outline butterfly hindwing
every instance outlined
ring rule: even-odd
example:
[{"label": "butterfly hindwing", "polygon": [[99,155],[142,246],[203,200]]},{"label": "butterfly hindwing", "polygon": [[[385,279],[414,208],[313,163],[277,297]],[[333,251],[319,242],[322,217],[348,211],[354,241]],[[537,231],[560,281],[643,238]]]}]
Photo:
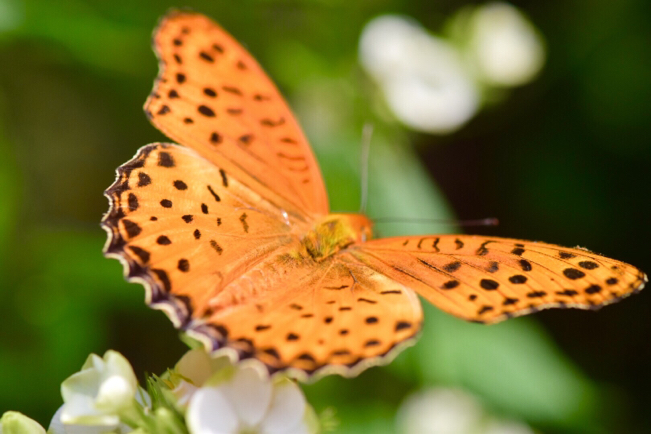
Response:
[{"label": "butterfly hindwing", "polygon": [[161,22],[154,35],[154,48],[160,60],[160,73],[153,91],[145,105],[145,110],[154,125],[172,139],[194,149],[210,161],[216,161],[245,184],[281,206],[290,214],[306,217],[313,214],[322,215],[328,213],[327,195],[318,165],[308,143],[295,118],[275,86],[255,60],[240,44],[218,25],[203,15],[177,12],[168,15]]},{"label": "butterfly hindwing", "polygon": [[592,309],[614,302],[642,289],[646,280],[644,273],[632,266],[579,248],[566,248],[550,244],[510,239],[463,235],[433,235],[401,237],[375,240],[353,247],[352,254],[369,267],[413,289],[436,306],[449,313],[467,320],[490,323],[552,307],[569,307]]},{"label": "butterfly hindwing", "polygon": [[[220,331],[209,345],[213,351],[225,346],[237,351],[239,358],[254,357],[264,362],[271,371],[286,370],[301,378],[314,374],[336,373],[351,376],[370,366],[384,363],[400,349],[411,342],[420,329],[422,318],[421,306],[415,293],[403,285],[393,281],[350,258],[334,257],[319,264],[282,263],[288,258],[280,253],[250,270],[248,283],[256,286],[255,294],[243,303],[233,303],[231,291],[239,292],[239,285],[225,289],[223,297],[212,301],[213,312],[206,320],[206,325]],[[283,277],[280,283],[273,278],[281,272]],[[209,336],[205,325],[199,331]]]}]

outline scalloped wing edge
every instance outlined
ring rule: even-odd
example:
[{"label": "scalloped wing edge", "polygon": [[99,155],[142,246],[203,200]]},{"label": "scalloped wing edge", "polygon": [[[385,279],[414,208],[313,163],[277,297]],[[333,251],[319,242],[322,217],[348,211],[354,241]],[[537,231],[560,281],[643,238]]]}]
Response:
[{"label": "scalloped wing edge", "polygon": [[357,376],[368,368],[387,365],[393,361],[403,350],[414,345],[420,337],[422,325],[421,321],[416,332],[410,337],[394,344],[387,352],[371,358],[360,358],[356,361],[347,365],[327,365],[311,370],[289,367],[279,369],[266,364],[255,358],[252,353],[243,352],[230,347],[218,347],[224,342],[219,339],[224,337],[213,327],[206,324],[195,324],[184,330],[187,335],[203,344],[205,349],[214,357],[227,356],[233,364],[237,363],[241,366],[250,366],[271,376],[284,375],[305,383],[313,383],[323,377],[330,375],[339,375],[345,378],[352,378]]},{"label": "scalloped wing edge", "polygon": [[596,312],[604,307],[618,302],[642,291],[648,281],[648,276],[644,273],[640,272],[638,276],[639,280],[634,284],[630,285],[631,290],[627,293],[605,301],[599,304],[589,305],[574,303],[549,303],[530,307],[517,312],[507,313],[488,321],[472,320],[460,318],[462,320],[478,324],[491,325],[510,319],[537,313],[543,310],[552,309],[578,309],[586,311],[592,311]]},{"label": "scalloped wing edge", "polygon": [[123,192],[129,190],[128,180],[132,170],[142,167],[142,162],[156,147],[166,148],[173,144],[156,142],[141,147],[132,159],[117,168],[116,173],[116,179],[112,185],[104,191],[104,195],[109,201],[109,209],[102,219],[100,225],[107,233],[107,240],[103,248],[103,252],[106,257],[116,259],[123,265],[123,274],[127,281],[142,284],[146,290],[145,301],[151,308],[164,311],[170,319],[176,328],[182,328],[187,324],[191,315],[191,310],[188,301],[180,297],[167,294],[164,288],[156,282],[147,270],[131,259],[125,254],[124,249],[126,242],[119,232],[117,223],[124,215],[118,202],[118,195]]}]

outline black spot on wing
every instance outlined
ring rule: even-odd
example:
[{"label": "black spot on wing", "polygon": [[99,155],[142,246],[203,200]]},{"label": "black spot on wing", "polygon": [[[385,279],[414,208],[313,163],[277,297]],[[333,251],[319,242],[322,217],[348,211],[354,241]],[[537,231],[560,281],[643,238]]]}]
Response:
[{"label": "black spot on wing", "polygon": [[173,182],[174,187],[178,190],[184,191],[182,190],[187,190],[188,187],[186,183],[180,180],[177,180]]},{"label": "black spot on wing", "polygon": [[495,290],[499,287],[499,283],[497,281],[490,279],[481,279],[480,284],[481,287],[486,290]]},{"label": "black spot on wing", "polygon": [[214,111],[209,107],[205,105],[199,105],[197,109],[199,113],[207,117],[215,117],[216,115]]},{"label": "black spot on wing", "polygon": [[228,178],[225,171],[223,169],[219,169],[220,174],[222,178],[222,183],[224,187],[228,187]]},{"label": "black spot on wing", "polygon": [[183,258],[178,261],[177,267],[180,271],[184,272],[188,272],[190,268],[190,265],[188,260],[184,258]]},{"label": "black spot on wing", "polygon": [[239,219],[243,227],[244,232],[248,234],[249,226],[246,220],[247,218],[247,214],[245,213],[243,213],[240,217]]},{"label": "black spot on wing", "polygon": [[158,157],[158,166],[162,167],[169,168],[175,167],[175,161],[171,154],[167,152],[164,152],[160,151]]},{"label": "black spot on wing", "polygon": [[138,175],[138,182],[137,187],[142,187],[147,186],[151,184],[151,178],[147,174],[143,172],[139,172]]},{"label": "black spot on wing", "polygon": [[522,275],[514,275],[509,277],[509,281],[514,284],[523,284],[527,281],[527,277]]},{"label": "black spot on wing", "polygon": [[569,279],[574,280],[579,279],[583,277],[585,277],[585,273],[577,269],[573,268],[567,268],[563,270],[563,274]]},{"label": "black spot on wing", "polygon": [[212,63],[214,62],[214,58],[209,54],[204,51],[202,51],[199,53],[199,57],[204,60],[210,63]]},{"label": "black spot on wing", "polygon": [[524,253],[525,250],[524,249],[520,247],[516,247],[510,252],[515,255],[520,256]]},{"label": "black spot on wing", "polygon": [[218,194],[214,191],[210,185],[207,186],[207,187],[209,191],[215,200],[215,201],[220,202],[221,200],[221,199]]},{"label": "black spot on wing", "polygon": [[138,209],[139,205],[138,200],[136,195],[132,193],[129,193],[128,198],[128,206],[130,211],[134,211]]},{"label": "black spot on wing", "polygon": [[442,268],[447,272],[451,273],[457,271],[461,266],[461,262],[457,261],[454,261],[454,262],[447,264]]},{"label": "black spot on wing", "polygon": [[130,220],[126,219],[122,219],[122,222],[128,237],[131,238],[135,237],[140,234],[142,230],[140,226],[136,223]]},{"label": "black spot on wing", "polygon": [[145,264],[149,262],[150,258],[150,253],[146,250],[142,248],[135,246],[129,246],[128,248],[138,257],[143,264]]},{"label": "black spot on wing", "polygon": [[562,291],[556,291],[556,294],[566,296],[573,296],[578,294],[578,292],[574,290],[570,289],[566,289]]},{"label": "black spot on wing", "polygon": [[401,330],[411,328],[412,326],[413,325],[409,322],[403,321],[399,321],[396,323],[395,330],[396,332]]}]

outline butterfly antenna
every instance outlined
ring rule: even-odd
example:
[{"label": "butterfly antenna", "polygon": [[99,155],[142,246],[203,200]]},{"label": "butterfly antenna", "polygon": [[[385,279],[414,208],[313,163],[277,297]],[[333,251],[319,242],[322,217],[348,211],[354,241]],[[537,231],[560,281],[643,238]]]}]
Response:
[{"label": "butterfly antenna", "polygon": [[408,218],[395,218],[389,217],[387,218],[383,218],[373,219],[374,223],[424,223],[424,224],[431,223],[446,225],[465,226],[463,227],[472,226],[495,226],[499,225],[499,220],[496,218],[488,218],[472,220],[460,220],[430,219]]},{"label": "butterfly antenna", "polygon": [[373,132],[373,125],[369,123],[366,123],[363,128],[362,134],[361,165],[361,194],[360,213],[365,214],[368,196],[368,172],[370,149],[371,140]]}]

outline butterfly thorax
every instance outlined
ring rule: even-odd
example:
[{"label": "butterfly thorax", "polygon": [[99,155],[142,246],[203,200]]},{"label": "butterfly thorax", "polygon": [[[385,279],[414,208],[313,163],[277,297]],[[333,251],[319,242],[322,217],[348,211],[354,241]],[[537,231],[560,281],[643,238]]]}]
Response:
[{"label": "butterfly thorax", "polygon": [[308,231],[301,239],[301,245],[310,257],[317,261],[323,260],[343,249],[353,244],[360,243],[372,238],[372,223],[366,216],[359,214],[331,214],[316,222],[312,230]]}]

